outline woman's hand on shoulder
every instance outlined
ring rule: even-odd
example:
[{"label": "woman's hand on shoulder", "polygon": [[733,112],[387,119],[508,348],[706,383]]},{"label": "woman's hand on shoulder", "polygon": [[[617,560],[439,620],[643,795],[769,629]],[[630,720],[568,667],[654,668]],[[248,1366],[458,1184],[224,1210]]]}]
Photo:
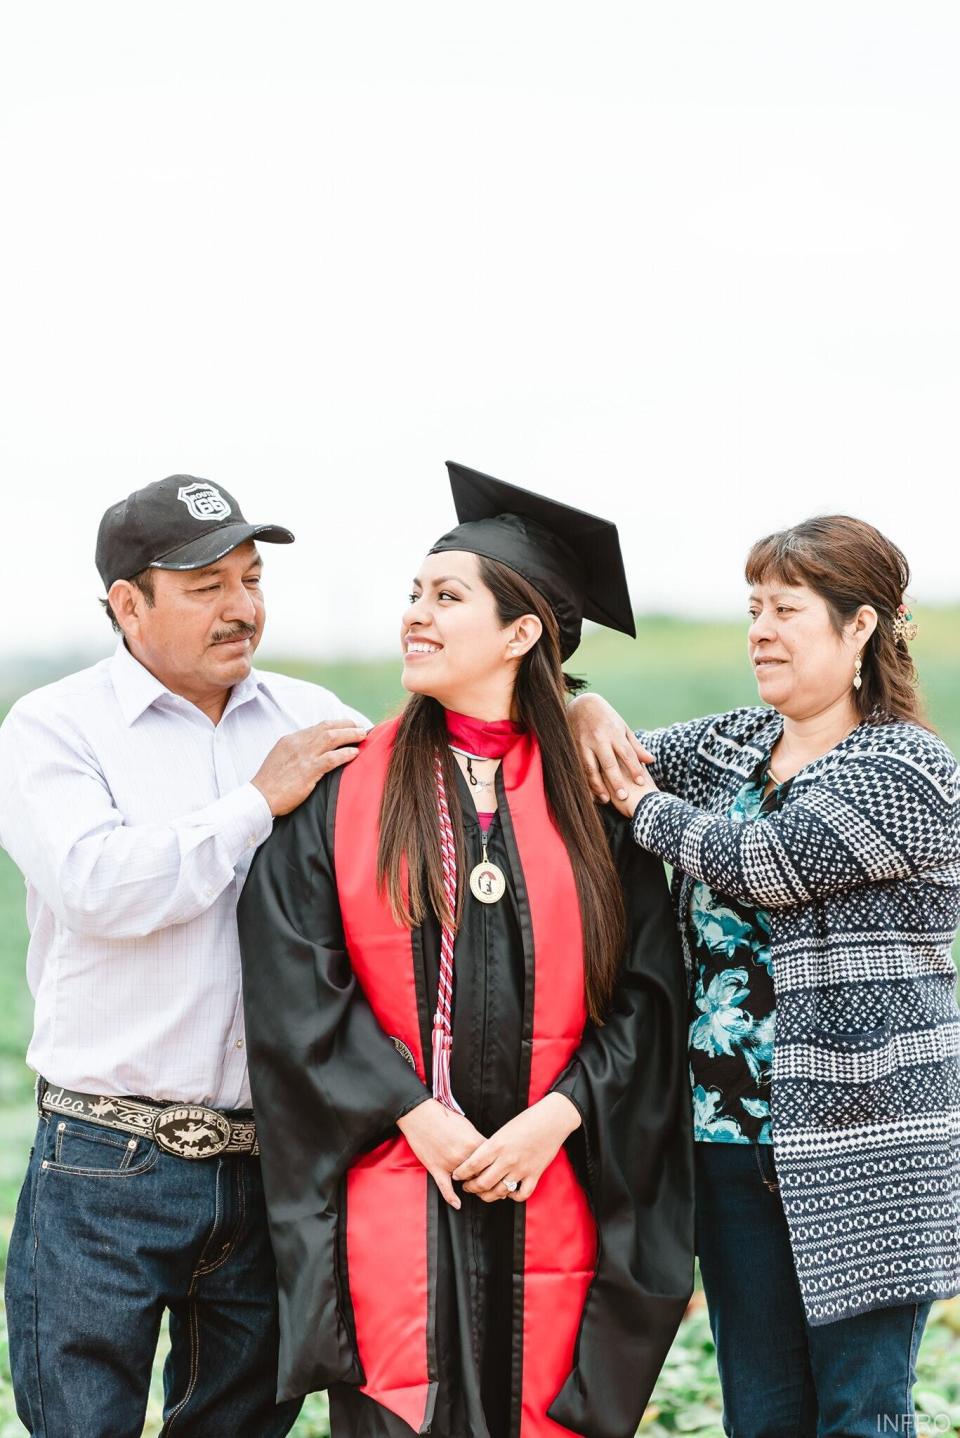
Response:
[{"label": "woman's hand on shoulder", "polygon": [[644,764],[652,762],[654,758],[640,743],[631,729],[613,707],[600,694],[584,693],[569,702],[567,712],[572,731],[591,790],[599,802],[608,803],[612,794],[615,801],[623,802],[627,798],[630,781],[637,781]]},{"label": "woman's hand on shoulder", "polygon": [[[533,1194],[542,1174],[556,1156],[567,1137],[580,1126],[581,1118],[574,1104],[562,1094],[551,1093],[509,1121],[482,1143],[453,1172],[454,1181],[463,1181],[465,1191],[475,1194],[485,1202],[494,1202],[508,1197],[523,1203]],[[513,1192],[505,1187],[504,1180],[519,1184]]]},{"label": "woman's hand on shoulder", "polygon": [[484,1142],[483,1136],[466,1117],[447,1108],[431,1097],[398,1119],[397,1125],[417,1158],[433,1177],[443,1197],[452,1208],[459,1209],[462,1203],[452,1186],[451,1173]]}]

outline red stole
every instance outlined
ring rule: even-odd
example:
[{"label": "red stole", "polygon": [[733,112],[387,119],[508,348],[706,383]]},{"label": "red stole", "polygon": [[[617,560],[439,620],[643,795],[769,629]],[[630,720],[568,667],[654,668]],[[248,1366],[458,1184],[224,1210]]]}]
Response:
[{"label": "red stole", "polygon": [[[399,1133],[352,1166],[347,1179],[347,1269],[360,1359],[366,1379],[362,1391],[405,1420],[418,1433],[430,1422],[436,1385],[432,1343],[434,1256],[430,1248],[429,1205],[438,1199],[427,1174]],[[522,908],[526,898],[534,951],[528,957],[528,1005],[532,975],[532,1033],[528,1104],[546,1094],[578,1046],[586,1019],[581,918],[569,855],[547,809],[538,745],[531,735],[523,735],[502,760],[504,790],[523,875],[515,875]],[[520,1438],[547,1438],[568,1432],[545,1414],[572,1367],[581,1311],[596,1263],[596,1233],[588,1203],[562,1149],[523,1208],[524,1262]],[[396,925],[376,883],[377,821],[390,755],[399,719],[375,728],[341,779],[335,822],[335,871],[346,942],[353,969],[382,1028],[408,1048],[421,1079],[430,1071],[422,1046],[410,931]],[[546,968],[546,981],[536,982],[537,967]]]}]

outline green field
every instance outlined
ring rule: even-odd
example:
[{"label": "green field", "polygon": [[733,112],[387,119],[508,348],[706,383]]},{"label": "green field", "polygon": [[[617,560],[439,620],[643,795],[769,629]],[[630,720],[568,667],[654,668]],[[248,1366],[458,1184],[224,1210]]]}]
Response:
[{"label": "green field", "polygon": [[[605,630],[589,634],[570,668],[607,696],[636,725],[650,726],[755,702],[755,687],[745,658],[744,625],[737,623],[696,623],[660,617],[642,618],[636,645]],[[5,1140],[0,1151],[0,1231],[4,1250],[34,1124],[31,1102],[31,1077],[23,1062],[32,1006],[24,978],[25,929],[22,880],[7,858],[0,852],[0,1112]],[[648,1438],[681,1433],[721,1438],[719,1394],[705,1312],[697,1305],[683,1325],[642,1427]],[[920,612],[921,631],[914,648],[932,721],[956,753],[960,751],[960,609]],[[939,1305],[921,1347],[918,1404],[928,1423],[917,1431],[960,1433],[960,1302]],[[360,665],[289,662],[266,655],[261,665],[321,682],[376,720],[403,702],[395,661]],[[23,1432],[14,1414],[4,1347],[0,1369],[0,1438]],[[314,1438],[326,1432],[324,1400],[311,1398],[294,1431],[296,1438]],[[159,1431],[160,1398],[157,1384],[145,1434]],[[0,696],[0,713],[16,698],[20,687],[13,676]],[[33,672],[30,685],[54,677]]]}]

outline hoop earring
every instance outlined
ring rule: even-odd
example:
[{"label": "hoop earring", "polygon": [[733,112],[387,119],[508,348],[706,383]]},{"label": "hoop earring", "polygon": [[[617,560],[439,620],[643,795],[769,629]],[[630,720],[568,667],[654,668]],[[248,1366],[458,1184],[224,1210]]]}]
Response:
[{"label": "hoop earring", "polygon": [[862,685],[862,662],[859,652],[855,660],[854,675],[852,683],[855,691],[859,691]]}]

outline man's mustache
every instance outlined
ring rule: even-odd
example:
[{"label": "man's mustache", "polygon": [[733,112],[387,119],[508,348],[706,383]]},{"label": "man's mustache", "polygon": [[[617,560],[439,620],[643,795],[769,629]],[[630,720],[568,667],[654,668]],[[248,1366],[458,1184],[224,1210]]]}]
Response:
[{"label": "man's mustache", "polygon": [[212,644],[253,637],[257,632],[256,627],[242,622],[230,630],[215,631],[211,639]]}]

